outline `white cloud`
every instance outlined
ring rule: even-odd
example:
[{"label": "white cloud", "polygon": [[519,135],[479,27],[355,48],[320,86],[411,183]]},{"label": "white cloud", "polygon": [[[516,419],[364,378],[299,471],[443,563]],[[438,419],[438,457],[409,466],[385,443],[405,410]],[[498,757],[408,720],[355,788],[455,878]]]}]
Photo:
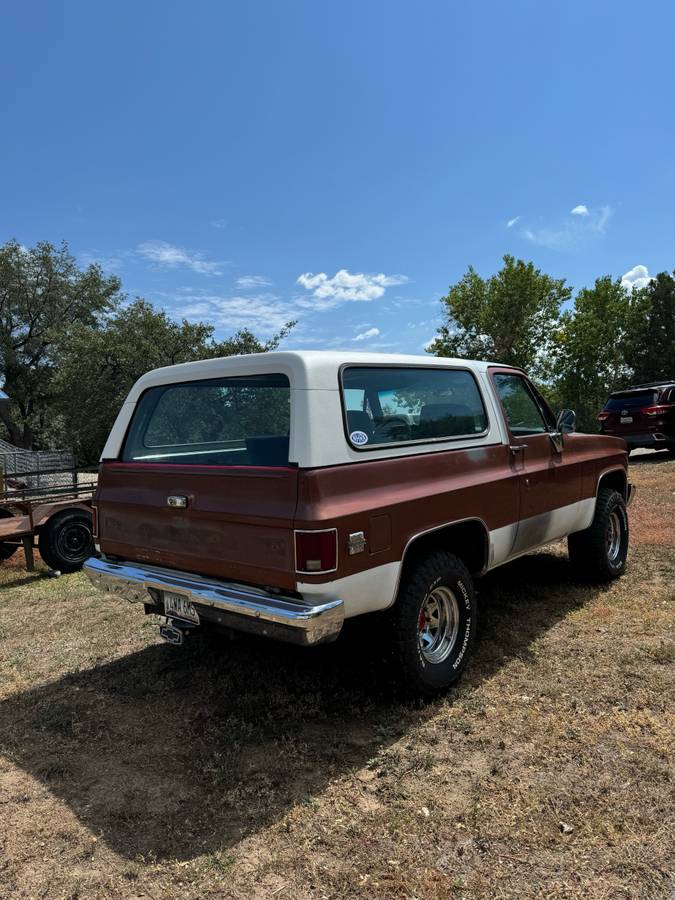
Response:
[{"label": "white cloud", "polygon": [[380,330],[376,327],[371,327],[355,336],[352,340],[355,341],[361,341],[376,337],[380,335]]},{"label": "white cloud", "polygon": [[291,303],[272,293],[263,293],[243,296],[237,295],[230,296],[185,289],[175,296],[172,303],[174,314],[179,317],[184,317],[191,321],[203,321],[229,333],[245,327],[255,332],[267,335],[277,331],[296,316],[297,311]]},{"label": "white cloud", "polygon": [[106,272],[116,272],[123,268],[125,260],[130,256],[130,251],[114,251],[111,253],[105,253],[94,250],[90,251],[84,251],[78,255],[78,259],[81,264],[88,267],[93,264],[97,264]]},{"label": "white cloud", "polygon": [[235,283],[239,288],[246,289],[265,287],[272,286],[272,281],[266,277],[253,275],[254,276],[242,276],[236,279]]},{"label": "white cloud", "polygon": [[567,218],[560,223],[552,226],[543,226],[539,228],[524,228],[521,233],[523,237],[535,244],[556,250],[573,250],[604,234],[613,211],[608,204],[597,208],[589,209],[583,215],[576,213],[573,219]]},{"label": "white cloud", "polygon": [[137,250],[138,254],[162,267],[175,268],[179,266],[184,266],[200,274],[217,275],[222,273],[223,262],[205,260],[203,254],[196,252],[189,252],[184,249],[160,240],[153,240],[138,245]]},{"label": "white cloud", "polygon": [[653,278],[649,275],[647,267],[643,265],[637,265],[622,275],[621,282],[622,286],[629,291],[646,287]]},{"label": "white cloud", "polygon": [[212,220],[209,223],[210,226],[216,229],[224,229],[227,224],[226,220],[221,218],[221,219]]},{"label": "white cloud", "polygon": [[585,216],[589,216],[589,211],[587,206],[583,204],[579,204],[570,211],[572,215]]},{"label": "white cloud", "polygon": [[316,309],[327,309],[347,301],[369,301],[380,298],[388,287],[407,283],[408,277],[401,275],[351,273],[344,268],[331,277],[322,272],[317,274],[307,272],[298,276],[297,283],[312,293],[312,304],[302,300],[300,305],[309,306]]},{"label": "white cloud", "polygon": [[520,220],[521,216],[519,215],[511,219],[506,223],[506,227],[510,229],[511,228]]}]

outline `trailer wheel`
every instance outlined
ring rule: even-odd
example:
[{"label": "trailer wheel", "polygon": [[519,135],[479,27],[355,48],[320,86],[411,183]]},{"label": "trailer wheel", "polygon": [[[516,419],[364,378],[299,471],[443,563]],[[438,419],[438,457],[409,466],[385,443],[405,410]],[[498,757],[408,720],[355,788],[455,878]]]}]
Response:
[{"label": "trailer wheel", "polygon": [[[0,542],[0,562],[7,560],[18,550],[20,545],[17,543],[11,543],[6,541],[4,542]],[[9,510],[4,508],[0,510],[0,519],[9,518],[13,517],[13,513]]]},{"label": "trailer wheel", "polygon": [[45,563],[52,569],[67,573],[79,570],[87,559],[94,554],[92,519],[91,514],[80,508],[64,509],[52,516],[39,531],[38,542],[39,553]]}]

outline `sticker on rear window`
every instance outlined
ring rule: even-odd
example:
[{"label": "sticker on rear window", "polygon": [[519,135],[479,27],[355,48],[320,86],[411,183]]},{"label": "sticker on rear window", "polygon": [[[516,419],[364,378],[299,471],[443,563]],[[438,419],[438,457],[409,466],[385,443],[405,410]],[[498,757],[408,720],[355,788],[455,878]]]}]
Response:
[{"label": "sticker on rear window", "polygon": [[350,439],[353,444],[358,445],[364,445],[369,441],[368,435],[364,432],[359,430],[355,430],[350,435]]}]

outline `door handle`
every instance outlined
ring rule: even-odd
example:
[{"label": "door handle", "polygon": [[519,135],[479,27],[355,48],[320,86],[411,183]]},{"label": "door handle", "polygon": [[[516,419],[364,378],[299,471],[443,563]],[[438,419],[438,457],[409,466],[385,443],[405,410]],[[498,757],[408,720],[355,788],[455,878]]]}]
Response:
[{"label": "door handle", "polygon": [[515,454],[516,453],[524,451],[527,447],[529,445],[525,444],[521,444],[515,445],[511,444],[509,447],[510,451]]}]

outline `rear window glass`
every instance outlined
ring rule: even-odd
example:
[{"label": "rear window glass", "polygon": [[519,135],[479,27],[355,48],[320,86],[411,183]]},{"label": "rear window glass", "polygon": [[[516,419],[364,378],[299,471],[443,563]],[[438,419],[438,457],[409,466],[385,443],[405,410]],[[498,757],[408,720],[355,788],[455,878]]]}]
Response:
[{"label": "rear window glass", "polygon": [[359,449],[412,441],[437,440],[473,436],[484,433],[487,428],[487,416],[474,376],[469,371],[434,368],[347,367],[342,373],[342,388],[346,429],[351,445]]},{"label": "rear window glass", "polygon": [[153,387],[143,393],[136,407],[122,453],[123,461],[170,463],[198,465],[240,466],[244,465],[283,466],[288,464],[290,416],[290,386],[287,376],[275,374],[194,381]]},{"label": "rear window glass", "polygon": [[644,392],[619,394],[611,396],[603,409],[610,411],[615,410],[640,408],[644,406],[655,404],[658,396],[658,392],[652,391],[646,391]]}]

